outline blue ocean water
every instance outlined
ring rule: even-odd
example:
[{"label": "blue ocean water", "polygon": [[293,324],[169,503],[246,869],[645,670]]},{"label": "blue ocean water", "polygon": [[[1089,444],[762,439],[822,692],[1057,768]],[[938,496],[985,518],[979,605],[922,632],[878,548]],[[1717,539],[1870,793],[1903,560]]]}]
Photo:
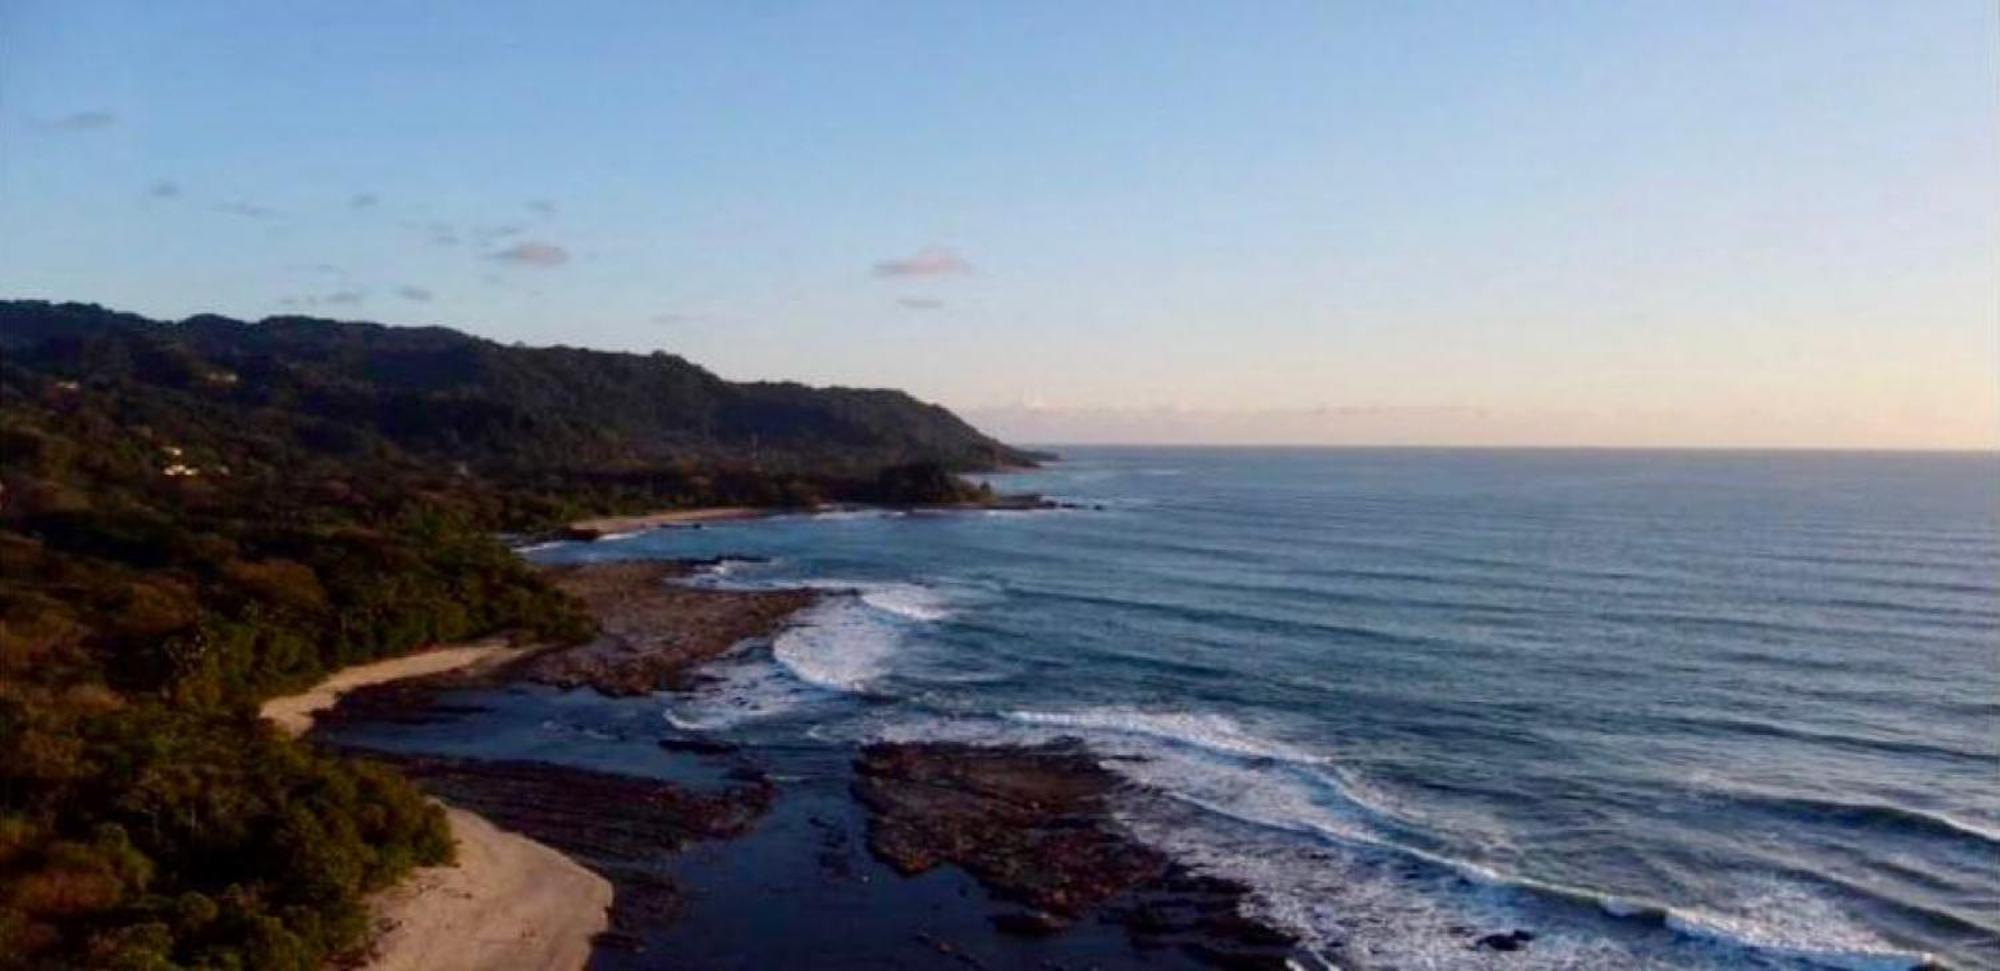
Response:
[{"label": "blue ocean water", "polygon": [[[1331,962],[1353,967],[1912,967],[1928,957],[1960,968],[2000,966],[2000,456],[1899,454],[1073,448],[1046,470],[996,478],[1001,489],[1037,491],[1099,508],[1030,513],[834,513],[663,531],[537,551],[547,560],[744,555],[696,582],[749,586],[809,583],[843,591],[775,640],[726,660],[714,686],[656,702],[672,725],[747,742],[847,746],[873,739],[1024,741],[1077,735],[1139,785],[1121,812],[1132,831],[1198,865],[1251,882],[1262,913],[1297,930]],[[1538,935],[1528,950],[1505,956],[1468,947],[1477,934],[1519,927]]]}]

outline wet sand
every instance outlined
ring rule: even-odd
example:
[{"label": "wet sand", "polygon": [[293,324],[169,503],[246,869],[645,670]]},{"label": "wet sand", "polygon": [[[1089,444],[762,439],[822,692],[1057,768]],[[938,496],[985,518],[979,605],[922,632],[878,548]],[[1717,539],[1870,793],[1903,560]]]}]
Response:
[{"label": "wet sand", "polygon": [[529,653],[534,648],[514,646],[503,638],[490,638],[465,644],[442,646],[402,656],[342,669],[305,692],[268,700],[260,707],[260,715],[293,736],[303,735],[312,728],[317,715],[334,707],[344,695],[368,686],[471,668],[480,668],[512,661]]}]

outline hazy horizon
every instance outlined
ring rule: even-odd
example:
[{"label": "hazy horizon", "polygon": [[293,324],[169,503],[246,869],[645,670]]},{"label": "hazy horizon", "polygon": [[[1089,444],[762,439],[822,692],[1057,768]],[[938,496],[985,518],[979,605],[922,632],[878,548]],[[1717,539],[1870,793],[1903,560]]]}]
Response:
[{"label": "hazy horizon", "polygon": [[896,387],[943,404],[1004,440],[1084,443],[1993,450],[2000,433],[2000,12],[1985,2],[1546,5],[1105,4],[946,8],[894,3],[736,7],[436,5],[411,10],[25,2],[1,6],[0,217],[0,296],[82,301],[173,319],[207,311],[252,319],[288,313],[451,327],[499,340],[678,353],[731,379]]}]

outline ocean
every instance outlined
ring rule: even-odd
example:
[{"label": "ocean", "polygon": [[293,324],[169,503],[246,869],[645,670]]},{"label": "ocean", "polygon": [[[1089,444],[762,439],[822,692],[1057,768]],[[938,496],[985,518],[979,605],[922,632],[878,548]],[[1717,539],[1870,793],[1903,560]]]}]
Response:
[{"label": "ocean", "polygon": [[841,591],[771,643],[724,661],[712,686],[636,702],[670,726],[755,746],[849,749],[871,740],[947,739],[999,743],[1077,737],[1137,785],[1119,815],[1132,832],[1197,866],[1249,882],[1261,912],[1346,966],[1414,968],[1490,967],[1515,958],[1466,947],[1468,933],[1521,927],[1536,938],[1511,966],[1545,968],[1912,967],[1927,956],[1955,967],[2000,967],[2000,458],[1989,455],[1584,451],[1064,448],[1062,462],[993,480],[1003,490],[1040,492],[1084,507],[1044,512],[838,512],[668,530],[535,551],[545,562],[638,557],[733,557],[694,582],[746,587],[809,584]]}]

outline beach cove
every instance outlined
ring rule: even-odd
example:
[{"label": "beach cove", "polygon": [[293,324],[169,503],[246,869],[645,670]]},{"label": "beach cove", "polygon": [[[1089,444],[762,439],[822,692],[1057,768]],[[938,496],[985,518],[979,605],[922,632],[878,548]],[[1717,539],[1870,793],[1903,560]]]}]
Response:
[{"label": "beach cove", "polygon": [[[268,702],[265,716],[293,731],[317,725],[324,742],[398,767],[446,805],[459,861],[420,872],[374,900],[381,932],[363,966],[376,969],[518,967],[645,967],[662,957],[727,966],[747,955],[803,961],[826,947],[814,935],[845,940],[849,967],[885,960],[920,966],[939,960],[1093,966],[1148,960],[1168,967],[1284,965],[1291,938],[1240,916],[1244,886],[1194,874],[1132,840],[1112,821],[1105,796],[1124,785],[1074,745],[969,750],[953,745],[875,746],[858,759],[786,758],[668,729],[640,760],[593,760],[589,767],[539,759],[540,750],[489,737],[473,753],[423,752],[426,728],[501,711],[520,696],[567,705],[624,704],[657,691],[699,691],[704,665],[736,650],[754,651],[840,591],[821,588],[722,590],[685,583],[742,561],[618,560],[547,568],[551,580],[590,608],[603,630],[593,642],[568,648],[513,645],[502,639],[436,649],[342,671],[309,692]],[[677,940],[747,920],[784,931],[781,956],[770,939],[687,957]],[[761,888],[753,911],[723,902],[750,892],[745,880]],[[363,740],[373,731],[395,733],[399,743],[379,748]],[[844,917],[832,922],[822,907],[843,900]],[[467,933],[484,925],[510,928],[505,933]],[[773,896],[772,882],[796,884]]]}]

